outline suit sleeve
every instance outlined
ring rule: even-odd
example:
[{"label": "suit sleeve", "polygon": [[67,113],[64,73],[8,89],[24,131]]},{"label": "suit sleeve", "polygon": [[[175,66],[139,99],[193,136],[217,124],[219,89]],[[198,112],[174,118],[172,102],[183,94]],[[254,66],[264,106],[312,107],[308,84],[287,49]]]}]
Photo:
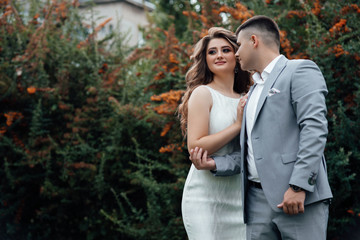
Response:
[{"label": "suit sleeve", "polygon": [[234,152],[230,154],[222,156],[215,156],[211,157],[215,160],[216,166],[216,170],[211,172],[216,176],[230,176],[241,173],[240,172],[240,168],[241,170],[240,163],[241,153],[239,150],[238,152]]},{"label": "suit sleeve", "polygon": [[299,147],[297,157],[289,184],[293,184],[302,188],[310,192],[314,191],[316,180],[320,166],[322,166],[321,162],[328,132],[326,114],[327,113],[325,97],[328,92],[324,78],[319,68],[314,62],[307,60],[302,60],[294,72],[291,79],[291,85],[292,105],[296,115],[300,132],[299,141]]}]

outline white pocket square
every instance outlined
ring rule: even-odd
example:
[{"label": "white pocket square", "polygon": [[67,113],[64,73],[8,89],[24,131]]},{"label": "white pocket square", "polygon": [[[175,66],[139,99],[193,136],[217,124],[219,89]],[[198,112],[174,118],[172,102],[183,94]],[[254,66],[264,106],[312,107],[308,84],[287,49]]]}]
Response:
[{"label": "white pocket square", "polygon": [[275,88],[271,88],[268,92],[268,96],[270,97],[274,95],[275,94],[281,93],[279,92],[281,91]]}]

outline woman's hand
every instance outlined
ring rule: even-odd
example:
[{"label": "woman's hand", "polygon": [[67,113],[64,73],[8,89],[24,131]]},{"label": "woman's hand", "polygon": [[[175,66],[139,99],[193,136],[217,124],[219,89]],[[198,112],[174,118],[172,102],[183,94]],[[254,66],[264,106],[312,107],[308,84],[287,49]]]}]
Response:
[{"label": "woman's hand", "polygon": [[244,109],[245,106],[247,101],[248,95],[247,93],[245,96],[244,94],[244,96],[240,98],[237,108],[237,116],[236,123],[240,125],[241,128],[241,126],[243,117]]},{"label": "woman's hand", "polygon": [[205,150],[204,152],[202,148],[196,147],[195,149],[191,149],[189,158],[192,162],[196,168],[196,169],[201,170],[214,170],[216,169],[216,165],[214,160],[207,155],[208,152]]}]

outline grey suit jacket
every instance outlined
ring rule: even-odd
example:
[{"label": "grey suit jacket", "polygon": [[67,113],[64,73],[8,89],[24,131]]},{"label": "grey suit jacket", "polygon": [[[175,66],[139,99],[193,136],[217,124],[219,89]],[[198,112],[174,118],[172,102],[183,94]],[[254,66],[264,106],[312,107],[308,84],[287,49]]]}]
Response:
[{"label": "grey suit jacket", "polygon": [[[306,190],[305,205],[331,198],[332,194],[327,177],[326,163],[323,153],[326,144],[327,130],[326,108],[325,97],[328,91],[322,73],[316,64],[309,60],[289,60],[282,55],[266,81],[257,106],[253,129],[251,134],[255,163],[265,195],[269,204],[274,211],[283,211],[276,206],[282,202],[285,191],[289,188],[289,184],[293,184]],[[244,115],[240,136],[240,142],[241,152],[235,152],[229,155],[214,158],[217,168],[215,176],[226,176],[241,173],[243,177],[242,186],[244,209],[247,205],[246,199],[247,187],[247,138]],[[253,86],[248,93],[251,98]],[[247,222],[246,210],[243,218]]]}]

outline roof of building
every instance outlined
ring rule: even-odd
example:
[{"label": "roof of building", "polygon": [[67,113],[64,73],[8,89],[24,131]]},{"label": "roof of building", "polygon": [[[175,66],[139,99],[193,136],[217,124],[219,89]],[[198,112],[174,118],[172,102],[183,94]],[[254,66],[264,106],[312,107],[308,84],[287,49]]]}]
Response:
[{"label": "roof of building", "polygon": [[132,5],[136,6],[140,8],[144,8],[145,7],[149,10],[153,10],[155,9],[155,5],[147,0],[79,0],[80,4],[82,5],[85,3],[93,2],[96,4],[117,3],[115,2],[126,2]]}]

